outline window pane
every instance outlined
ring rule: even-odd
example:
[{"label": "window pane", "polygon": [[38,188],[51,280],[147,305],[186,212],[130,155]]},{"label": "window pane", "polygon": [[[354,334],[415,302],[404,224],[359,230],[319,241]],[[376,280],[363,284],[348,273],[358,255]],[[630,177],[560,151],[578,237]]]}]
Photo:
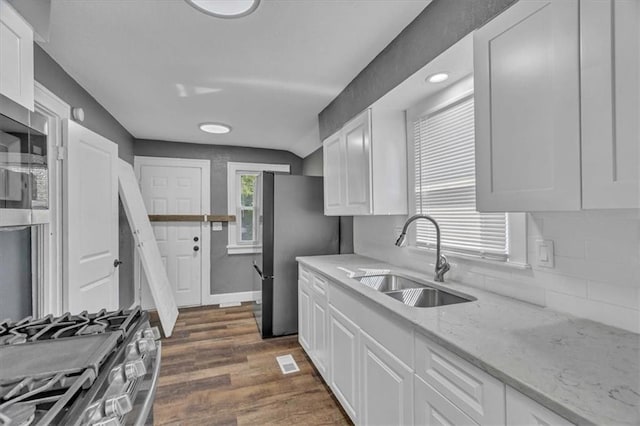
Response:
[{"label": "window pane", "polygon": [[254,207],[254,200],[255,188],[257,176],[253,175],[241,175],[241,206],[246,207]]},{"label": "window pane", "polygon": [[[422,117],[414,123],[415,157],[415,192],[416,212],[430,215],[438,221],[441,229],[442,246],[450,250],[505,258],[507,254],[507,242],[506,215],[502,213],[480,213],[476,211],[475,193],[474,99],[469,98],[452,105],[431,115]],[[423,246],[435,246],[435,233],[432,224],[420,220],[416,225],[416,245]]]},{"label": "window pane", "polygon": [[254,210],[241,210],[241,241],[255,241],[254,234],[254,219],[253,221],[254,214]]}]

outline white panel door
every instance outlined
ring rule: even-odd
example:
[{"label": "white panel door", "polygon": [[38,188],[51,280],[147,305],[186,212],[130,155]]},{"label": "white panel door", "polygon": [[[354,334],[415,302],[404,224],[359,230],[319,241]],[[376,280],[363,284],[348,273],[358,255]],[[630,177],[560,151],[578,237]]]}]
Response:
[{"label": "white panel door", "polygon": [[63,163],[63,204],[65,237],[63,242],[64,260],[64,279],[67,297],[64,309],[74,313],[86,310],[90,312],[104,308],[113,310],[118,308],[118,270],[114,263],[118,258],[119,229],[118,224],[118,145],[70,120],[65,119],[63,123],[64,139],[67,150],[67,157]]},{"label": "white panel door", "polygon": [[474,34],[474,78],[475,82],[477,206],[479,211],[534,211],[579,210],[581,206],[580,193],[580,78],[579,67],[578,0],[521,0],[481,28]]},{"label": "white panel door", "polygon": [[324,209],[325,215],[341,215],[344,201],[344,190],[343,186],[345,181],[345,173],[343,161],[343,147],[341,133],[339,132],[326,139],[323,143],[323,163],[324,185]]},{"label": "white panel door", "polygon": [[[202,273],[202,227],[200,222],[152,222],[154,233],[168,277],[173,289],[177,306],[201,305]],[[149,214],[167,215],[172,214],[183,215],[202,214],[202,171],[200,167],[178,166],[165,166],[141,164],[138,170],[138,177],[144,202]],[[142,306],[148,308],[153,306],[153,300],[150,296],[147,280],[143,273],[141,277],[141,296]]]},{"label": "white panel door", "polygon": [[370,154],[371,154],[370,110],[368,109],[343,127],[345,158],[346,180],[345,203],[345,213],[356,215],[363,215],[370,214],[372,210],[371,195],[371,172],[370,168],[371,162]]},{"label": "white panel door", "polygon": [[0,0],[0,93],[31,110],[34,110],[34,80],[33,31],[29,24],[13,9],[6,0]]},{"label": "white panel door", "polygon": [[360,337],[361,377],[360,389],[361,405],[360,415],[362,424],[369,425],[408,425],[413,424],[413,371],[395,356],[366,333],[361,331]]},{"label": "white panel door", "polygon": [[581,69],[582,105],[583,205],[584,209],[639,208],[639,156],[640,134],[639,114],[640,106],[640,2],[636,0],[582,0],[580,9],[581,19],[581,38],[582,60]]},{"label": "white panel door", "polygon": [[166,337],[170,337],[178,315],[178,311],[173,292],[163,265],[158,247],[133,168],[123,160],[119,160],[119,171],[118,175],[120,195],[137,248],[136,254],[148,279],[151,284],[150,289]]}]

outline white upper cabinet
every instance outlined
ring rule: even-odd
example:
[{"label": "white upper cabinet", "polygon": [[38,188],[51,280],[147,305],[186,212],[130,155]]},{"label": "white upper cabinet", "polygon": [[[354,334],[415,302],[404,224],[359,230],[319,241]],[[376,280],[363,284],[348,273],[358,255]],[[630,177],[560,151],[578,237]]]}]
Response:
[{"label": "white upper cabinet", "polygon": [[640,2],[636,0],[582,0],[580,10],[582,61],[582,151],[583,209],[619,208],[639,208],[638,168],[640,138],[639,123],[640,71],[639,67],[640,53]]},{"label": "white upper cabinet", "polygon": [[31,27],[13,8],[6,0],[0,0],[0,93],[29,109],[34,111],[34,84],[33,31]]},{"label": "white upper cabinet", "polygon": [[375,112],[369,108],[349,122],[341,130],[323,141],[325,215],[334,215],[407,214],[406,176],[406,141],[403,114],[397,112],[389,114]]},{"label": "white upper cabinet", "polygon": [[477,206],[479,211],[513,211],[576,210],[580,208],[580,100],[579,23],[578,0],[521,0],[477,31],[474,37],[474,72],[475,78]]}]

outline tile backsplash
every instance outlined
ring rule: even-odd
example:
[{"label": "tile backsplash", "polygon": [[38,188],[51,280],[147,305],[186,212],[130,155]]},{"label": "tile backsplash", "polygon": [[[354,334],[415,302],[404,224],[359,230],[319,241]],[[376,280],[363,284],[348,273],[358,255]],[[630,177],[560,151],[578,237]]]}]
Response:
[{"label": "tile backsplash", "polygon": [[[527,215],[528,261],[531,265],[531,269],[519,269],[498,264],[462,259],[450,258],[452,268],[447,277],[453,280],[559,311],[640,333],[640,212],[635,210],[556,212],[532,213]],[[435,256],[431,253],[410,248],[398,248],[394,246],[396,229],[402,226],[406,216],[363,216],[354,218],[354,248],[356,253],[414,269],[431,273]],[[540,239],[553,240],[555,251],[555,268],[547,268],[536,266],[535,242]]]}]

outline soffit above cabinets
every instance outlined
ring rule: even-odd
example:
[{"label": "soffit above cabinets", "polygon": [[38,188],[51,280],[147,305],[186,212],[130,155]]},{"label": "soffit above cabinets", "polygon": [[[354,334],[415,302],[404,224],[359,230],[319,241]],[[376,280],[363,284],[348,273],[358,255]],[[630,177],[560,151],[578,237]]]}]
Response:
[{"label": "soffit above cabinets", "polygon": [[[183,1],[114,1],[100,0],[85,2],[59,0],[52,3],[50,42],[41,45],[61,66],[89,92],[136,138],[283,149],[305,156],[319,146],[317,114],[394,38],[429,4],[430,0],[263,1],[252,15],[232,20],[219,19],[200,13]],[[226,135],[208,135],[198,130],[198,124],[207,121],[223,122],[233,126],[233,131]]]}]

